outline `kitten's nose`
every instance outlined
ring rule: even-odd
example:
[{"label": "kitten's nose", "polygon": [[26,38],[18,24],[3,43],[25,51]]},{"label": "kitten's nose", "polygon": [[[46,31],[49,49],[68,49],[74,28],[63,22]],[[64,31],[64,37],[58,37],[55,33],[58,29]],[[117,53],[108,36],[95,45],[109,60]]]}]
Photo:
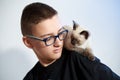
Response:
[{"label": "kitten's nose", "polygon": [[76,43],[76,39],[72,39],[71,42],[72,45],[75,45]]}]

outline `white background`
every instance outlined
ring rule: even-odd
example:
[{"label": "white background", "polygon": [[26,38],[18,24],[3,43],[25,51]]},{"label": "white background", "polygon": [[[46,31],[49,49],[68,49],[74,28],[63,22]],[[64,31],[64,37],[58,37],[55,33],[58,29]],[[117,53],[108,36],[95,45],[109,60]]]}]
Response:
[{"label": "white background", "polygon": [[[87,29],[91,32],[90,42],[93,49],[95,55],[105,64],[110,67],[113,71],[119,75],[120,75],[120,45],[120,36],[119,38],[120,32],[120,0],[38,0],[39,1],[39,2],[43,2],[48,4],[55,8],[58,12],[61,19],[63,25],[65,24],[73,26],[72,25],[72,20],[74,20],[78,23],[82,25],[85,25]],[[37,0],[5,0],[0,0],[0,80],[22,80],[25,75],[35,64],[37,60],[36,56],[35,55],[32,50],[31,50],[26,47],[25,46],[22,41],[22,37],[20,27],[20,19],[22,12],[23,8],[28,4]]]}]

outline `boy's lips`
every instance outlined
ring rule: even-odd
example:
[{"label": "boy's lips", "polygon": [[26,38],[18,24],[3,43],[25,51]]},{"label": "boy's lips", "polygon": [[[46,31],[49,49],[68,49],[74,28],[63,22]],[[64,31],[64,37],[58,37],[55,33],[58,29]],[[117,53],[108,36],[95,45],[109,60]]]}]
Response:
[{"label": "boy's lips", "polygon": [[60,53],[62,50],[62,48],[58,48],[54,50],[54,53]]}]

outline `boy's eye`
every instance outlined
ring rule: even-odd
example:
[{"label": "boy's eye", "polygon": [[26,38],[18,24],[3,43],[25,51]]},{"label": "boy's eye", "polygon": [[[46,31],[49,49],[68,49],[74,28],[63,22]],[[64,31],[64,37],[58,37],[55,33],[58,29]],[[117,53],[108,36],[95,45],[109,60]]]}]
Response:
[{"label": "boy's eye", "polygon": [[46,41],[49,41],[53,39],[53,36],[50,36],[46,38]]}]

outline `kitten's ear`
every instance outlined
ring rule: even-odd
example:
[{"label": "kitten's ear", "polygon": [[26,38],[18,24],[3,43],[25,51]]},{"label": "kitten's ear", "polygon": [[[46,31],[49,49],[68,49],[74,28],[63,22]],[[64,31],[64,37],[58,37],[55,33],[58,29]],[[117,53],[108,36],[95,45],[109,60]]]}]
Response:
[{"label": "kitten's ear", "polygon": [[73,30],[76,30],[77,29],[79,25],[73,20]]},{"label": "kitten's ear", "polygon": [[88,39],[89,35],[90,35],[88,31],[84,30],[85,31],[80,32],[80,35],[84,35],[86,40]]}]

